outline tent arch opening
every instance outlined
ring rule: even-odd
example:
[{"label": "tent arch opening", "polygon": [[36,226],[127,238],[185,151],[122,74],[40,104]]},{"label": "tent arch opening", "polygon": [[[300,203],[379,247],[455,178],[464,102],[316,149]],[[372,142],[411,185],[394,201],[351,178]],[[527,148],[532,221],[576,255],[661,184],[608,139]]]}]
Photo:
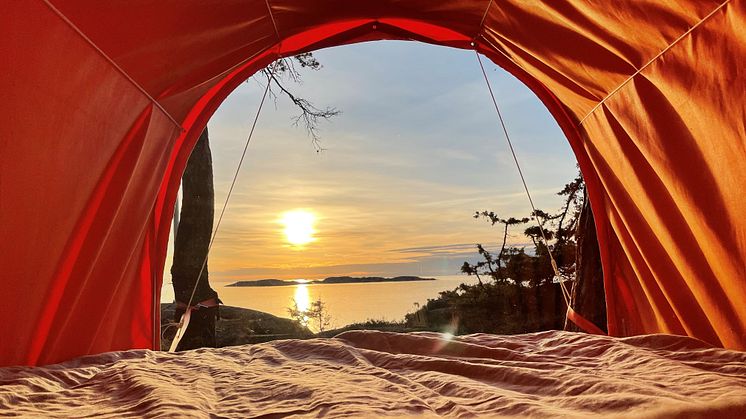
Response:
[{"label": "tent arch opening", "polygon": [[[261,110],[263,93],[266,89],[266,76],[261,74],[256,75],[251,79],[257,83],[250,83],[251,87],[244,83],[234,90],[211,121],[211,139],[217,184],[229,181],[235,176],[236,170],[240,170],[243,179],[253,179],[247,183],[241,182],[236,187],[243,195],[255,197],[250,200],[256,203],[263,202],[265,188],[255,186],[269,183],[283,185],[281,180],[290,182],[281,187],[290,189],[301,188],[285,173],[292,173],[302,177],[313,185],[312,179],[323,182],[337,179],[317,178],[314,174],[318,171],[333,170],[336,165],[331,162],[340,158],[357,167],[366,166],[367,174],[388,174],[385,178],[391,180],[392,173],[400,173],[396,177],[402,180],[409,179],[409,175],[396,172],[390,173],[373,161],[373,167],[367,167],[367,159],[353,160],[355,155],[363,156],[381,153],[390,154],[407,153],[404,157],[412,163],[411,174],[415,178],[426,176],[422,169],[417,169],[417,164],[437,157],[432,154],[408,154],[412,146],[393,139],[401,135],[418,150],[433,147],[445,147],[470,155],[479,156],[508,153],[497,116],[491,106],[483,106],[491,102],[489,91],[485,84],[485,73],[480,70],[480,62],[472,50],[448,48],[441,46],[403,41],[374,42],[348,51],[344,45],[325,55],[316,55],[318,60],[334,67],[329,69],[332,73],[321,72],[316,75],[313,71],[304,78],[304,85],[312,86],[314,101],[319,100],[334,103],[340,100],[344,103],[345,113],[350,112],[350,120],[358,122],[352,127],[342,122],[342,132],[334,128],[323,136],[329,135],[331,150],[330,161],[323,158],[319,161],[328,161],[329,165],[304,164],[305,172],[286,168],[286,166],[296,166],[300,164],[297,153],[292,149],[299,145],[285,138],[297,137],[297,134],[274,134],[268,139],[266,133],[284,125],[271,115],[271,109]],[[556,154],[544,149],[540,152],[544,157],[558,156],[562,162],[559,167],[548,169],[552,173],[556,173],[554,179],[573,179],[577,174],[576,161],[565,141],[560,138],[562,134],[553,119],[524,85],[504,71],[499,72],[503,75],[494,81],[506,90],[507,96],[502,96],[502,100],[520,101],[522,111],[504,114],[509,125],[516,129],[514,141],[517,147],[521,147],[518,143],[531,143],[540,138],[549,143]],[[463,178],[436,176],[435,185],[478,188],[482,190],[481,196],[490,197],[497,193],[517,192],[522,194],[520,174],[511,160],[509,165],[495,171],[494,167],[501,166],[499,159],[480,159],[480,163],[473,162],[483,174],[478,177],[494,179],[500,185],[497,189],[465,180],[475,178],[467,176]],[[214,254],[222,261],[213,265],[216,272],[245,268],[251,265],[255,270],[267,266],[266,257],[273,258],[275,254],[265,249],[272,244],[270,240],[264,240],[260,246],[263,250],[256,253],[248,249],[242,252],[232,251],[229,259],[242,261],[238,264],[228,261],[220,249],[223,245],[216,243]],[[217,235],[221,237],[223,231],[233,236],[238,235],[250,237],[260,231],[259,235],[264,238],[268,234],[263,225],[255,222],[251,223],[252,228],[248,228],[245,221],[236,226],[236,218],[241,211],[234,212],[229,209],[224,223],[215,222],[220,226]],[[286,307],[281,304],[268,304],[253,306],[257,301],[253,298],[239,302],[233,288],[223,288],[222,299],[230,304],[249,307],[280,316],[286,316]],[[494,209],[503,215],[512,214],[528,214],[530,202],[523,195],[517,204],[521,208],[501,209],[500,201],[494,202],[486,201],[474,206],[461,207],[460,212],[463,215],[473,214],[473,210],[487,208]],[[219,158],[221,148],[228,147],[239,150],[245,147],[248,141],[254,142],[263,142],[262,150],[253,150],[252,164],[245,164],[243,168],[236,169],[236,160],[243,161],[240,157],[232,155],[227,157]],[[303,209],[320,215],[327,220],[325,206],[324,200],[301,193],[296,198],[299,202],[303,202]],[[401,204],[410,205],[418,199],[407,199],[405,194],[394,192],[400,189],[395,182],[372,196],[389,193],[388,188],[394,187],[388,200],[398,206]],[[464,226],[473,234],[462,234],[459,243],[466,243],[475,239],[480,243],[492,243],[492,237],[483,237],[480,227],[474,230],[467,220]],[[284,211],[276,204],[270,204],[270,211],[262,203],[258,208],[258,213],[252,212],[251,220],[262,219],[266,224],[272,218],[272,214]],[[360,118],[371,122],[370,115],[381,115],[386,126],[398,126],[400,129],[378,131],[368,123],[361,123]],[[221,127],[234,125],[249,129],[248,134],[230,139],[226,134],[220,135]],[[359,135],[378,139],[383,148],[374,152],[354,139]],[[461,172],[472,172],[464,166],[456,166],[454,160],[444,160],[438,166],[455,174]],[[295,277],[287,276],[291,273],[284,268],[279,271],[264,274],[288,279],[297,278],[306,278],[303,270],[292,273]],[[429,101],[447,93],[449,97],[454,93],[457,97],[453,103],[437,101],[441,106],[435,106]],[[464,259],[460,259],[460,264],[440,273],[428,272],[428,276],[457,274]],[[296,262],[295,255],[305,252],[290,252],[283,257],[283,265],[291,265]],[[260,128],[265,133],[252,137],[255,118],[261,112]],[[276,146],[271,146],[264,140],[269,140],[273,144],[279,141],[283,144],[282,158],[269,150],[277,150]],[[424,126],[418,115],[441,115]],[[453,198],[442,192],[430,191],[433,200]],[[225,201],[221,196],[216,201],[216,221],[221,219],[217,214],[220,213]],[[162,302],[171,302],[174,295],[168,286],[163,286],[163,294],[169,297]],[[336,146],[344,144],[341,155],[335,153],[335,138],[346,140]],[[275,111],[287,118],[293,118],[289,110],[287,114],[281,109],[285,106],[275,104]],[[434,144],[417,139],[421,134],[424,129]],[[389,231],[395,236],[396,228],[391,228],[384,223],[377,231]],[[295,207],[293,200],[285,197],[285,210]],[[377,222],[375,214],[377,210],[373,205],[369,218],[370,222]],[[439,228],[437,223],[446,221],[437,217],[431,221],[436,232]],[[449,129],[449,123],[441,124],[446,120],[458,123],[459,129]],[[393,276],[404,275],[406,272],[389,272],[378,276]],[[294,95],[306,97],[301,86],[297,86],[300,91],[293,91]],[[348,260],[345,256],[344,263],[367,263],[363,260]],[[348,275],[341,272],[329,271],[323,275]],[[554,201],[550,204],[546,201],[541,204],[542,208],[554,207]],[[253,279],[250,277],[232,277],[231,281]],[[524,173],[532,173],[531,164],[524,166]],[[237,201],[233,199],[230,204],[240,206],[247,201]],[[323,245],[332,246],[329,252],[336,253],[334,245],[326,241]],[[333,300],[325,301],[333,307],[338,308],[338,303]],[[356,104],[356,93],[366,98]],[[446,162],[452,162],[459,170],[453,171]],[[347,92],[338,94],[333,93],[323,94],[326,90]],[[286,301],[288,296],[276,296],[277,301]],[[411,242],[410,235],[400,237],[405,242]],[[561,189],[562,184],[555,184],[549,181],[553,188]],[[412,215],[405,209],[398,217]],[[343,190],[350,186],[341,181],[339,185]],[[376,69],[370,72],[364,70],[370,65]],[[352,322],[349,316],[344,313],[345,322]],[[164,285],[169,274],[167,269],[164,274]],[[529,147],[532,152],[538,152],[537,146]],[[360,184],[362,188],[372,187],[376,185]],[[453,77],[458,77],[458,82],[451,84]],[[405,116],[412,111],[412,121]],[[364,90],[359,88],[360,84],[369,86]],[[441,231],[442,238],[449,234],[445,231]],[[327,260],[331,263],[343,263],[342,261]],[[562,323],[555,323],[553,327],[562,327]],[[503,173],[509,176],[510,180],[501,177]],[[349,92],[351,88],[361,90],[358,92]],[[241,116],[237,118],[236,113],[239,107]],[[535,124],[547,128],[538,130]],[[324,237],[330,237],[331,231],[327,231]],[[443,134],[442,128],[448,130],[449,134]],[[562,308],[557,308],[559,314],[564,313]],[[483,89],[472,90],[476,81],[476,87]],[[378,104],[371,107],[370,100]],[[265,173],[277,173],[267,177]],[[232,187],[220,187],[229,191]],[[437,207],[429,208],[437,213]],[[358,207],[362,211],[367,211],[367,208]],[[335,319],[341,312],[336,310]],[[492,66],[490,72],[499,68]],[[334,224],[340,223],[336,216]],[[352,146],[355,152],[348,152]],[[167,260],[167,268],[172,264]],[[329,74],[335,74],[330,80]],[[285,160],[288,164],[279,164]],[[467,134],[464,129],[471,130]],[[484,167],[485,164],[494,168]],[[352,202],[361,197],[353,198]],[[253,99],[248,99],[249,93]],[[314,162],[319,159],[309,159]],[[224,236],[217,241],[223,241]],[[378,312],[369,315],[376,316]],[[427,202],[419,201],[422,205]],[[261,171],[256,167],[263,167]],[[218,282],[215,286],[222,286]],[[601,298],[601,305],[605,301]],[[524,154],[519,150],[519,155]],[[599,324],[605,325],[605,321]],[[423,274],[421,269],[419,275]]]}]

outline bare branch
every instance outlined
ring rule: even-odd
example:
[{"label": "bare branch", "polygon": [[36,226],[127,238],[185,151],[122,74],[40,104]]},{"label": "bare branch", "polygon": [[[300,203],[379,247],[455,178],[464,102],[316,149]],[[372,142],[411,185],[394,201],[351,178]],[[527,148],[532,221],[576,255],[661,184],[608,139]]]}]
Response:
[{"label": "bare branch", "polygon": [[[285,95],[300,110],[299,114],[293,117],[293,124],[297,126],[302,125],[311,139],[313,145],[317,152],[325,150],[321,146],[318,126],[322,120],[327,120],[339,115],[341,111],[333,107],[319,108],[307,99],[297,96],[288,89],[278,75],[287,77],[292,83],[302,84],[301,75],[295,64],[299,64],[301,68],[307,68],[318,71],[322,66],[310,52],[295,56],[291,59],[284,58],[276,61],[262,71],[270,86],[269,95],[276,103],[279,95]],[[278,91],[273,90],[271,86],[275,86]]]}]

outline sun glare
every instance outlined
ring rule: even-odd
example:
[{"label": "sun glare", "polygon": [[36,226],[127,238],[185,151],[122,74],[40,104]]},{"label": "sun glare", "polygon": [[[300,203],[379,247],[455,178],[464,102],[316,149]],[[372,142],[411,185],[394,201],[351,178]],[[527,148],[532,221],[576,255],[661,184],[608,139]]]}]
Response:
[{"label": "sun glare", "polygon": [[285,212],[280,219],[280,223],[284,225],[284,233],[288,242],[293,245],[299,246],[307,244],[316,239],[312,236],[315,232],[314,225],[316,218],[313,213],[305,210],[295,210],[291,211]]}]

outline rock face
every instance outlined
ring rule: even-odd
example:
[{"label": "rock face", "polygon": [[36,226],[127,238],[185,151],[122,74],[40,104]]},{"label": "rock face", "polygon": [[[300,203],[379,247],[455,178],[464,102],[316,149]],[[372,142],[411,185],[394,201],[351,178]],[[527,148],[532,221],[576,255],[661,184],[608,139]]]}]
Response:
[{"label": "rock face", "polygon": [[[289,319],[282,318],[263,312],[231,306],[220,306],[218,319],[216,325],[216,331],[217,347],[231,346],[244,344],[265,342],[271,340],[297,338],[301,339],[313,337],[313,333],[308,329]],[[172,325],[172,321],[176,304],[161,304],[161,350],[167,350],[176,331],[176,326]]]}]

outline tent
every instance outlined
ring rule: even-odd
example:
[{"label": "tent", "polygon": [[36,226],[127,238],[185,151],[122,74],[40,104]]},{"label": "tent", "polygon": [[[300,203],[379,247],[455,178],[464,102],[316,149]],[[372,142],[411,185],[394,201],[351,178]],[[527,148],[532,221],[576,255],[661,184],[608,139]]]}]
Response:
[{"label": "tent", "polygon": [[2,92],[0,146],[0,365],[39,365],[110,350],[157,347],[160,288],[174,201],[187,157],[211,114],[238,84],[279,57],[347,43],[392,39],[405,39],[479,51],[522,81],[542,100],[562,128],[586,178],[602,254],[609,332],[613,336],[661,333],[689,335],[726,348],[746,350],[746,201],[742,194],[746,184],[746,73],[746,2],[741,0],[626,1],[422,0],[112,0],[11,0],[2,6],[0,47]]}]

